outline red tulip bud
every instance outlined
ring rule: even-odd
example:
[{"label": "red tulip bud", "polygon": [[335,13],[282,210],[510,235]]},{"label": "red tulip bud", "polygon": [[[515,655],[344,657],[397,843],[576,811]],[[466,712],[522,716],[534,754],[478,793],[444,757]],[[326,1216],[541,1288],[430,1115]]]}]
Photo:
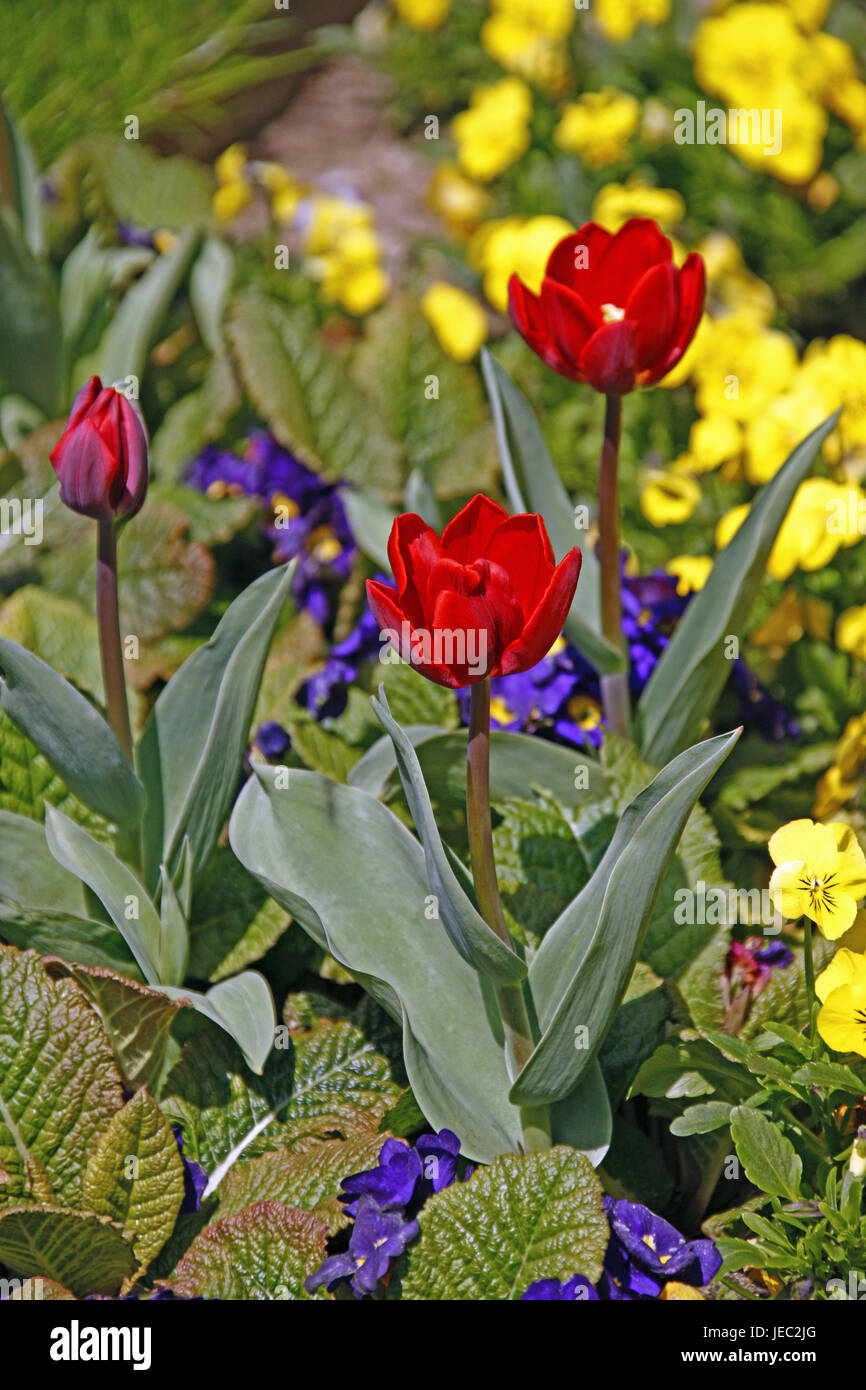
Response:
[{"label": "red tulip bud", "polygon": [[526,671],[544,657],[561,632],[575,592],[581,561],[580,551],[575,547],[557,565],[544,523],[538,514],[509,515],[484,495],[477,495],[453,518],[440,537],[417,515],[410,513],[395,518],[387,549],[398,590],[372,580],[367,583],[368,603],[384,635],[399,654],[435,683],[454,688],[475,684],[489,677]]},{"label": "red tulip bud", "polygon": [[146,494],[148,479],[148,444],[145,429],[139,413],[126,396],[112,387],[103,388],[99,377],[95,376],[77,393],[65,431],[50,456],[61,485],[61,499],[73,510],[103,522],[132,516],[140,509]]}]

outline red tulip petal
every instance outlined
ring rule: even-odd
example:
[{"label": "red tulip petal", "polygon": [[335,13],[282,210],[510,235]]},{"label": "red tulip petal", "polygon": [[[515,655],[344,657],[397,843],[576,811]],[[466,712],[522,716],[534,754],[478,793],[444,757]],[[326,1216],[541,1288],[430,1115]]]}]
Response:
[{"label": "red tulip petal", "polygon": [[580,380],[574,369],[559,351],[551,339],[549,329],[542,311],[539,298],[524,286],[516,275],[512,275],[509,282],[509,311],[513,324],[532,350],[553,370],[571,380]]},{"label": "red tulip petal", "polygon": [[103,390],[101,381],[98,376],[93,376],[87,384],[78,390],[74,398],[73,405],[66,427],[67,431],[75,427],[89,412],[94,402]]},{"label": "red tulip petal", "polygon": [[616,234],[601,261],[597,283],[600,298],[597,303],[612,303],[623,308],[631,291],[646,271],[655,265],[673,260],[671,244],[653,220],[648,218],[633,218],[628,220]]},{"label": "red tulip petal", "polygon": [[404,661],[414,666],[427,678],[448,688],[458,688],[461,683],[450,670],[434,663],[421,663],[415,660],[413,652],[413,642],[417,635],[415,628],[410,624],[409,642],[405,641],[404,622],[408,622],[396,599],[396,591],[378,581],[368,580],[366,586],[369,606],[382,632],[390,631],[397,635],[396,649]]},{"label": "red tulip petal", "polygon": [[388,553],[392,571],[397,582],[400,603],[408,619],[416,626],[424,626],[424,605],[429,574],[433,565],[441,556],[441,544],[433,529],[414,513],[398,515],[393,524],[388,543]]},{"label": "red tulip petal", "polygon": [[497,504],[482,494],[476,494],[447,525],[441,536],[441,553],[461,565],[469,564],[486,554],[487,545],[494,531],[507,517],[507,513]]},{"label": "red tulip petal", "polygon": [[440,644],[437,654],[449,670],[458,686],[468,685],[496,672],[501,653],[507,642],[522,628],[522,618],[513,596],[511,609],[505,595],[494,588],[473,596],[446,590],[437,596],[434,613],[433,639]]},{"label": "red tulip petal", "polygon": [[501,567],[508,574],[511,585],[525,617],[530,616],[545,592],[555,565],[555,558],[543,519],[538,514],[526,513],[508,517],[496,530],[487,549],[486,558]]},{"label": "red tulip petal", "polygon": [[550,335],[557,350],[573,369],[586,343],[602,322],[600,314],[592,312],[575,291],[547,277],[542,284],[540,301]]},{"label": "red tulip petal", "polygon": [[636,382],[636,324],[628,319],[604,324],[590,339],[583,351],[579,364],[580,370],[595,389],[606,394],[625,394],[634,389]]},{"label": "red tulip petal", "polygon": [[512,674],[529,669],[545,656],[561,632],[573,600],[581,566],[581,553],[574,547],[555,569],[545,592],[521,635],[506,648],[501,661],[500,673],[504,675]]},{"label": "red tulip petal", "polygon": [[653,365],[642,384],[653,385],[664,377],[682,357],[692,340],[700,322],[706,298],[706,279],[704,261],[698,253],[692,253],[687,258],[679,272],[679,296],[680,302],[679,319],[672,346],[660,361]]},{"label": "red tulip petal", "polygon": [[[546,275],[555,281],[581,293],[587,283],[586,277],[595,273],[613,238],[611,233],[596,223],[591,222],[584,225],[575,233],[566,237],[556,245],[548,260]],[[583,250],[586,255],[578,255]]]},{"label": "red tulip petal", "polygon": [[110,520],[114,515],[111,492],[118,474],[118,459],[113,454],[90,418],[84,418],[71,431],[67,430],[52,452],[50,458],[61,484],[61,499],[70,508],[95,519]]},{"label": "red tulip petal", "polygon": [[671,262],[663,262],[653,267],[644,274],[632,291],[625,306],[626,318],[637,322],[636,357],[639,368],[650,368],[669,351],[675,340],[679,319],[680,306],[678,273]]}]

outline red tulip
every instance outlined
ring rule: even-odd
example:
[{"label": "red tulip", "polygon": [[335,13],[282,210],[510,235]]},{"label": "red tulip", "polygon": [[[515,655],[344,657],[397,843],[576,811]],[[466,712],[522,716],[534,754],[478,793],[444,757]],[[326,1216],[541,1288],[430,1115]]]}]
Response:
[{"label": "red tulip", "polygon": [[538,514],[509,515],[484,495],[477,495],[447,525],[441,537],[415,513],[402,514],[394,520],[387,549],[398,589],[371,580],[366,584],[370,608],[393,649],[435,683],[452,688],[475,684],[488,677],[525,671],[544,657],[561,631],[573,599],[581,563],[580,551],[575,547],[557,565],[544,523]]},{"label": "red tulip", "polygon": [[531,348],[555,371],[575,381],[586,382],[604,394],[622,395],[640,386],[653,386],[677,364],[691,341],[701,317],[705,296],[705,272],[701,256],[691,253],[680,270],[673,265],[671,244],[651,219],[633,217],[614,235],[594,223],[588,223],[556,245],[549,259],[540,295],[533,294],[514,274],[509,283],[510,318]]},{"label": "red tulip", "polygon": [[61,485],[61,499],[73,510],[96,519],[106,521],[135,515],[143,503],[148,484],[148,446],[146,432],[139,413],[124,395],[111,387],[103,388],[99,377],[95,376],[77,393],[65,431],[50,456]]}]

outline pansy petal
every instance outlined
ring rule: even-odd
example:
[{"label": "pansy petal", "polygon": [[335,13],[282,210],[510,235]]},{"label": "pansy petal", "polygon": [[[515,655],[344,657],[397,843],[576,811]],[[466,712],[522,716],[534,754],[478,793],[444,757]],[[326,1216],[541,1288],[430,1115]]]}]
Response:
[{"label": "pansy petal", "polygon": [[866,989],[866,957],[857,954],[846,948],[840,948],[824,971],[815,980],[815,991],[820,1001],[825,1002],[831,993],[844,985],[859,983]]},{"label": "pansy petal", "polygon": [[776,831],[770,838],[768,848],[770,856],[776,865],[796,861],[807,862],[812,858],[814,847],[813,833],[816,827],[811,819],[804,818],[789,822]]},{"label": "pansy petal", "polygon": [[848,983],[836,989],[829,994],[818,1015],[817,1025],[820,1035],[833,1050],[843,1053],[855,1052],[866,1058],[866,988]]},{"label": "pansy petal", "polygon": [[853,924],[857,913],[857,905],[855,899],[843,893],[830,894],[826,893],[815,897],[813,904],[805,911],[815,921],[824,936],[831,940],[836,940],[845,934]]}]

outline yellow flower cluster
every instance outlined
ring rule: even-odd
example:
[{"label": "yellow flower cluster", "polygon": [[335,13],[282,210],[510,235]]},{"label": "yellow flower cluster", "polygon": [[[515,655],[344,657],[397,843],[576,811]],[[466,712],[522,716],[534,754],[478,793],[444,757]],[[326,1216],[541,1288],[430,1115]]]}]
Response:
[{"label": "yellow flower cluster", "polygon": [[389,282],[381,263],[381,244],[375,229],[373,209],[368,205],[325,194],[314,194],[310,200],[309,218],[303,234],[303,246],[308,271],[319,281],[322,295],[327,301],[338,304],[350,314],[364,315],[380,305],[388,294]]},{"label": "yellow flower cluster", "polygon": [[671,9],[671,0],[593,0],[592,11],[606,37],[615,42],[621,42],[629,39],[640,22],[658,26],[669,17]]},{"label": "yellow flower cluster", "polygon": [[860,714],[849,720],[835,749],[833,762],[819,780],[816,790],[813,814],[822,818],[836,813],[857,795],[866,769],[866,715]]},{"label": "yellow flower cluster", "polygon": [[451,132],[457,151],[459,167],[469,178],[488,183],[522,155],[529,146],[532,99],[529,87],[519,77],[507,77],[495,83],[475,88],[468,109],[459,113],[451,122]]},{"label": "yellow flower cluster", "polygon": [[601,167],[622,158],[629,139],[639,127],[641,116],[640,104],[634,96],[607,87],[598,92],[589,92],[564,107],[554,138],[559,148],[578,155],[588,167]]},{"label": "yellow flower cluster", "polygon": [[731,145],[735,152],[746,163],[792,184],[807,184],[820,168],[830,110],[850,125],[861,148],[866,148],[866,85],[859,78],[856,59],[849,45],[832,35],[814,31],[826,12],[824,0],[790,0],[785,3],[747,2],[728,5],[723,13],[704,19],[695,31],[692,48],[696,78],[702,87],[736,111],[765,110],[781,113],[781,137],[778,150],[754,138]]},{"label": "yellow flower cluster", "polygon": [[[866,501],[866,496],[856,487],[837,484],[826,478],[809,478],[800,485],[790,509],[779,531],[768,560],[768,571],[772,577],[782,581],[788,579],[797,568],[807,571],[815,571],[828,565],[839,549],[856,544],[861,538],[858,523],[860,508]],[[749,513],[749,504],[742,504],[728,512],[720,521],[716,530],[716,544],[719,549],[729,542]]]},{"label": "yellow flower cluster", "polygon": [[490,14],[481,29],[480,38],[485,51],[507,71],[521,76],[553,95],[561,94],[569,86],[570,68],[566,41],[575,23],[576,12],[573,0],[490,0]]},{"label": "yellow flower cluster", "polygon": [[615,232],[631,217],[649,217],[656,221],[663,231],[670,233],[685,217],[685,202],[677,191],[653,187],[637,176],[632,176],[623,184],[611,183],[603,186],[596,195],[591,210],[592,219],[610,231]]},{"label": "yellow flower cluster", "polygon": [[401,19],[411,27],[423,32],[431,32],[441,27],[449,17],[453,4],[453,0],[392,0],[394,8]]}]

